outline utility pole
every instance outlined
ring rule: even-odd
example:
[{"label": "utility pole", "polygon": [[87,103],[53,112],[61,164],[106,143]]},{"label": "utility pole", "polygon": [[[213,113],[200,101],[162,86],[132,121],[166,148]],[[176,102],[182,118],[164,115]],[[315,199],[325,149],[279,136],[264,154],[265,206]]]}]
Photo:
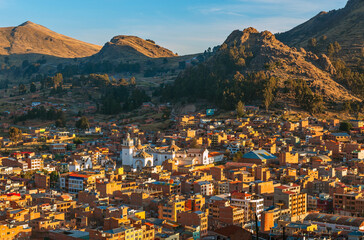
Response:
[{"label": "utility pole", "polygon": [[258,222],[258,218],[256,212],[255,214],[255,218],[256,232],[256,239],[259,240],[259,233]]},{"label": "utility pole", "polygon": [[283,227],[283,240],[285,240],[285,227]]}]

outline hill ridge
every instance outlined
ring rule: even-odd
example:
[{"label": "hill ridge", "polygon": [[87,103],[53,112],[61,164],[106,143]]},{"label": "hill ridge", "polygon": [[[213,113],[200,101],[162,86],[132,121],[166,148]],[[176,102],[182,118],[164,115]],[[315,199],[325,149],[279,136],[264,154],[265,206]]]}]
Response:
[{"label": "hill ridge", "polygon": [[64,58],[78,58],[87,57],[97,53],[101,48],[101,46],[88,43],[60,34],[53,31],[43,26],[29,21],[27,21],[15,27],[6,27],[0,28],[0,55],[27,54],[41,54]]},{"label": "hill ridge", "polygon": [[[335,69],[327,56],[323,54],[319,56],[307,51],[302,48],[298,49],[288,46],[276,39],[275,35],[268,31],[259,32],[253,28],[249,28],[242,31],[236,30],[230,34],[217,52],[205,62],[197,66],[186,69],[184,73],[179,76],[172,88],[165,90],[165,99],[172,98],[206,99],[225,109],[233,109],[239,101],[251,103],[268,99],[269,105],[273,102],[283,105],[288,104],[295,106],[299,98],[299,105],[309,111],[316,111],[322,100],[326,103],[342,103],[348,101],[361,101],[344,87],[332,79]],[[305,95],[297,96],[296,87],[300,87],[299,92],[303,91]],[[305,104],[306,98],[310,100]]]},{"label": "hill ridge", "polygon": [[342,54],[346,60],[350,61],[353,56],[360,57],[362,49],[364,49],[364,0],[350,0],[346,3],[345,7],[337,10],[332,10],[328,12],[321,12],[307,21],[286,32],[276,34],[276,37],[281,41],[290,46],[299,47],[309,47],[309,41],[313,38],[317,39],[317,41],[323,41],[324,38],[327,43],[337,41],[342,47]]},{"label": "hill ridge", "polygon": [[94,58],[103,59],[113,60],[125,58],[139,59],[140,58],[156,58],[173,57],[178,56],[169,50],[156,44],[153,40],[145,40],[141,38],[136,36],[124,35],[118,35],[113,37],[110,41],[105,44],[98,54],[95,55]]}]

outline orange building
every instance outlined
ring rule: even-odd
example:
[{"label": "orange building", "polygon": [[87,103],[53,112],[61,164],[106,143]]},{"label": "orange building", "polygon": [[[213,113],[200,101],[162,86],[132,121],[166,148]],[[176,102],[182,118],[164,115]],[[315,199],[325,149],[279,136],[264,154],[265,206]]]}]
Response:
[{"label": "orange building", "polygon": [[259,167],[255,168],[255,179],[257,180],[268,181],[270,179],[271,175],[269,169],[269,168],[258,166]]},{"label": "orange building", "polygon": [[270,232],[270,230],[273,226],[274,228],[274,211],[263,211],[261,215],[261,223],[262,229],[260,229],[264,232]]},{"label": "orange building", "polygon": [[236,207],[230,206],[230,202],[226,200],[216,200],[218,201],[214,201],[209,204],[209,215],[210,215],[212,219],[222,222],[229,225],[236,225],[241,226],[244,221],[244,210]]},{"label": "orange building", "polygon": [[185,205],[186,210],[199,211],[204,209],[205,207],[205,198],[201,195],[197,194],[192,196],[188,199],[186,200]]},{"label": "orange building", "polygon": [[273,181],[268,181],[266,182],[259,182],[255,183],[254,192],[257,194],[265,194],[274,193],[274,185]]},{"label": "orange building", "polygon": [[307,194],[305,193],[301,193],[300,190],[300,186],[295,184],[291,184],[289,185],[283,185],[275,188],[274,195],[274,203],[277,204],[283,204],[284,208],[292,210],[291,211],[291,217],[299,217],[307,213]]},{"label": "orange building", "polygon": [[114,192],[119,191],[121,191],[122,187],[122,186],[121,182],[103,182],[97,181],[96,184],[96,190],[100,192],[101,197],[112,196],[113,196]]},{"label": "orange building", "polygon": [[283,166],[289,164],[298,164],[298,157],[299,159],[298,153],[293,154],[289,152],[280,152],[279,155],[279,162],[281,166]]},{"label": "orange building", "polygon": [[30,239],[32,231],[31,227],[28,226],[28,224],[10,224],[5,222],[1,222],[0,225],[0,239],[9,240],[13,239],[17,239],[21,240]]},{"label": "orange building", "polygon": [[178,215],[177,222],[184,226],[199,226],[200,228],[200,232],[201,236],[207,235],[208,225],[208,215],[206,212],[198,211],[189,211],[187,212],[182,212],[178,213]]},{"label": "orange building", "polygon": [[49,189],[50,185],[50,177],[51,176],[40,173],[36,173],[34,179],[36,188]]}]

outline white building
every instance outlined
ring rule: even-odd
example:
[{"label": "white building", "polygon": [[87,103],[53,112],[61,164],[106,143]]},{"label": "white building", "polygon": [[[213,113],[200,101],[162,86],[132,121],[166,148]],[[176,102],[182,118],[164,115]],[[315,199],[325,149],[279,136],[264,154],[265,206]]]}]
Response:
[{"label": "white building", "polygon": [[200,181],[195,183],[194,190],[195,193],[198,193],[204,196],[212,196],[214,193],[214,188],[213,184],[208,181]]},{"label": "white building", "polygon": [[153,156],[147,153],[143,150],[140,153],[135,156],[134,155],[133,162],[133,168],[139,170],[140,170],[144,167],[149,167],[153,166]]},{"label": "white building", "polygon": [[72,172],[76,172],[88,169],[92,169],[93,165],[92,160],[90,157],[86,156],[82,156],[79,160],[74,159],[73,162],[69,163],[69,171]]},{"label": "white building", "polygon": [[245,223],[247,223],[251,221],[255,221],[255,212],[257,215],[259,221],[261,217],[261,212],[263,212],[264,208],[264,198],[263,198],[253,195],[246,193],[233,193],[231,197],[231,205],[239,208],[244,209],[244,219]]},{"label": "white building", "polygon": [[173,140],[170,146],[157,147],[153,148],[149,146],[143,146],[139,140],[137,145],[134,144],[134,139],[130,138],[130,135],[128,134],[126,139],[123,140],[122,149],[120,153],[120,158],[123,165],[131,166],[135,169],[140,169],[147,166],[158,166],[162,165],[165,160],[172,159],[176,161],[176,165],[193,165],[202,164],[206,165],[213,161],[209,157],[209,151],[206,149],[197,149],[181,150]]}]

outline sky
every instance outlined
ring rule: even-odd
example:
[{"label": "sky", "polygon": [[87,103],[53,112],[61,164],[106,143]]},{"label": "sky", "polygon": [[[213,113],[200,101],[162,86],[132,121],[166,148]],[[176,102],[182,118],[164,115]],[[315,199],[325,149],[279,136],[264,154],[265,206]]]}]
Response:
[{"label": "sky", "polygon": [[304,22],[320,12],[344,7],[348,0],[0,0],[0,27],[16,26],[28,20],[46,27],[59,33],[84,41],[96,44],[103,45],[115,35],[134,35],[146,39],[152,39],[158,44],[182,55],[202,52],[208,48],[221,44],[233,30],[238,29],[242,30],[251,26],[261,31],[268,30],[274,33],[286,31]]}]

